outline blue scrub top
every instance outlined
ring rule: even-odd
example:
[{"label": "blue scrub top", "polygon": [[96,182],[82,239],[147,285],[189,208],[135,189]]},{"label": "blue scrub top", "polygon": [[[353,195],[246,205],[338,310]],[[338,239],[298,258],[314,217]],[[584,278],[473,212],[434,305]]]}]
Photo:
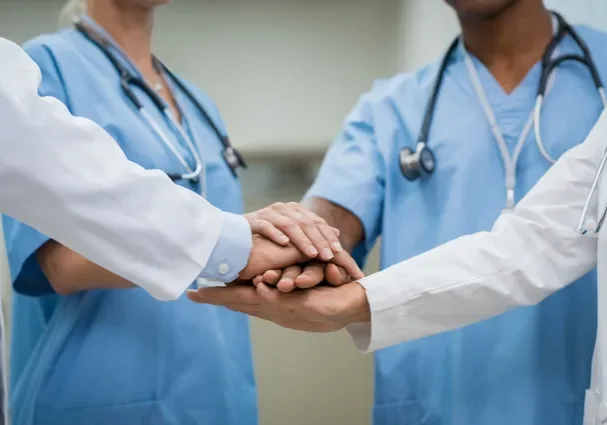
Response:
[{"label": "blue scrub top", "polygon": [[[307,196],[325,198],[353,212],[363,223],[366,237],[362,249],[369,249],[381,234],[381,267],[385,268],[463,235],[490,229],[506,203],[504,163],[466,69],[463,51],[459,48],[447,69],[429,137],[429,145],[437,157],[437,168],[431,178],[410,183],[402,175],[399,166],[399,150],[415,146],[428,100],[438,71],[439,60],[415,72],[380,82],[362,98],[346,120],[343,131],[330,148],[316,181]],[[536,306],[517,309],[493,319],[452,332],[385,349],[376,354],[376,384],[373,417],[375,425],[582,425],[584,392],[588,388],[596,328],[596,276],[593,272]],[[548,152],[554,159],[584,140],[603,108],[587,69],[576,63],[568,62],[560,66],[542,112],[542,136]],[[538,63],[514,91],[508,95],[479,60],[473,60],[511,154],[534,106],[540,71]],[[517,166],[516,200],[520,200],[551,165],[541,156],[532,131],[521,153]],[[579,26],[578,32],[588,44],[603,80],[607,82],[607,34]],[[561,53],[579,51],[568,37],[561,45]]]},{"label": "blue scrub top", "polygon": [[[14,299],[11,383],[11,406],[14,425],[218,425],[257,425],[256,395],[247,317],[223,308],[194,304],[184,297],[169,303],[157,301],[140,288],[121,290],[93,290],[65,297],[54,294],[38,265],[34,253],[49,237],[13,219],[5,219],[4,226],[14,288],[18,292],[36,296],[16,295]],[[91,119],[111,134],[130,159],[147,168],[179,173],[184,171],[177,159],[148,126],[121,90],[118,73],[101,51],[75,30],[67,29],[54,34],[40,37],[26,44],[25,49],[42,70],[41,95],[52,95],[64,102],[73,114]],[[204,177],[208,200],[220,209],[242,214],[241,188],[222,157],[223,148],[218,138],[184,92],[174,90],[188,132],[192,135],[206,166]],[[138,88],[132,87],[138,98],[193,166],[193,157],[164,117]],[[224,135],[226,130],[216,107],[208,96],[186,83]],[[201,184],[183,183],[189,188],[200,193]]]}]

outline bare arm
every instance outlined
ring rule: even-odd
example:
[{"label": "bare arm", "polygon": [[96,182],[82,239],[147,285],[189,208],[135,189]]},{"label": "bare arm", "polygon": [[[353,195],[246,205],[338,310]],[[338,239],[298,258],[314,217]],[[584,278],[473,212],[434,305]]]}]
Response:
[{"label": "bare arm", "polygon": [[346,209],[334,203],[323,198],[313,197],[302,201],[302,205],[321,217],[326,220],[329,225],[340,230],[339,238],[343,247],[347,252],[351,253],[354,249],[364,238],[364,232],[363,227],[359,219],[352,213]]},{"label": "bare arm", "polygon": [[51,240],[45,243],[36,253],[36,259],[54,291],[62,295],[70,295],[77,292],[93,289],[116,289],[134,287],[133,283],[88,260],[79,254],[55,241]]}]

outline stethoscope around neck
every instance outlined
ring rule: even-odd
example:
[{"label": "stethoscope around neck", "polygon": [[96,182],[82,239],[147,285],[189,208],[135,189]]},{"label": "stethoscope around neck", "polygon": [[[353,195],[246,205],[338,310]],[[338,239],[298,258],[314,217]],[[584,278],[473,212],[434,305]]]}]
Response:
[{"label": "stethoscope around neck", "polygon": [[[120,75],[120,81],[121,89],[140,114],[143,119],[152,129],[158,137],[175,156],[187,172],[179,174],[175,173],[166,173],[173,181],[188,180],[197,183],[204,170],[204,163],[191,137],[188,136],[183,128],[177,121],[168,106],[158,94],[141,78],[130,73],[110,51],[110,47],[106,41],[93,36],[82,22],[76,22],[74,28],[102,51]],[[239,151],[232,146],[228,136],[224,136],[209,115],[196,98],[180,79],[175,76],[164,64],[154,57],[154,63],[158,70],[165,73],[188,98],[206,121],[222,144],[223,148],[222,157],[236,178],[238,169],[248,167]],[[132,86],[138,87],[147,95],[154,104],[170,121],[185,142],[187,148],[195,161],[194,170],[189,164],[174,144],[146,110],[133,91]]]},{"label": "stethoscope around neck", "polygon": [[[601,80],[589,50],[586,44],[572,27],[559,15],[554,13],[557,23],[557,31],[545,51],[542,58],[540,80],[537,91],[535,106],[532,119],[536,142],[541,153],[551,163],[555,162],[545,149],[541,135],[540,128],[541,111],[545,95],[547,91],[551,74],[557,66],[567,61],[579,62],[589,70],[594,84],[604,105],[607,106],[607,99],[605,95],[604,86]],[[399,157],[399,164],[403,175],[408,181],[413,181],[430,176],[436,170],[436,157],[428,145],[429,135],[442,83],[446,74],[446,70],[454,53],[460,42],[459,36],[450,45],[441,62],[439,68],[423,118],[422,125],[414,149],[407,147],[400,150]],[[583,54],[571,54],[563,55],[553,58],[558,45],[566,35],[570,35],[579,47]]]}]

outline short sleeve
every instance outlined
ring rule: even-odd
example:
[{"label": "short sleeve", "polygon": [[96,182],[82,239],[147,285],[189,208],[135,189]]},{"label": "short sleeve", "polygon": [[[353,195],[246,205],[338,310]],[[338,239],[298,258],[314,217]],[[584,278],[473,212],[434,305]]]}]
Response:
[{"label": "short sleeve", "polygon": [[[24,224],[10,217],[3,217],[3,226],[5,237],[13,287],[16,292],[27,295],[38,296],[50,294],[54,292],[39,265],[35,255],[38,249],[49,240],[47,236]],[[35,41],[26,44],[23,48],[26,52],[40,68],[42,78],[38,93],[42,96],[53,96],[66,104],[65,87],[61,81],[54,58],[48,47]]]},{"label": "short sleeve", "polygon": [[328,200],[346,209],[355,215],[361,222],[364,228],[366,249],[370,249],[379,235],[381,227],[381,214],[384,196],[385,178],[385,163],[376,142],[371,104],[369,96],[364,95],[357,105],[347,118],[342,132],[333,143],[326,156],[314,183],[307,193],[306,198],[316,197]]}]

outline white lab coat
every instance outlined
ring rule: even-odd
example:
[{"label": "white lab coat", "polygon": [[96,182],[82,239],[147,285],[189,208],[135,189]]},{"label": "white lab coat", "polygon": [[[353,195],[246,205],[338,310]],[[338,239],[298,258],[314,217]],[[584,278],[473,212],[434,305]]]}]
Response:
[{"label": "white lab coat", "polygon": [[203,270],[220,236],[222,219],[221,212],[198,195],[176,185],[162,172],[146,170],[127,160],[117,143],[100,127],[87,119],[73,117],[62,103],[52,97],[40,98],[37,93],[41,79],[40,70],[21,48],[8,40],[0,38],[0,172],[0,212],[10,215],[26,223],[105,268],[144,288],[159,300],[171,300],[179,297]]},{"label": "white lab coat", "polygon": [[[10,215],[26,223],[105,268],[144,288],[159,300],[170,300],[178,298],[203,270],[219,238],[222,227],[222,212],[211,205],[200,196],[176,185],[161,171],[147,171],[128,160],[113,139],[101,128],[89,120],[73,117],[64,105],[54,98],[40,98],[37,93],[41,79],[40,70],[20,47],[0,37],[0,212]],[[10,285],[1,229],[2,254],[0,260],[0,278],[3,287]],[[0,309],[0,338],[5,339],[3,314]],[[6,341],[2,358],[3,369],[7,371]],[[6,373],[2,387],[6,390]]]},{"label": "white lab coat", "polygon": [[[361,282],[366,289],[371,311],[371,325],[354,325],[348,328],[359,349],[365,352],[454,329],[492,317],[518,306],[535,304],[592,270],[597,264],[598,250],[598,331],[593,363],[591,388],[587,391],[584,425],[607,424],[607,224],[597,237],[594,231],[583,237],[576,229],[602,154],[607,145],[607,110],[601,116],[586,141],[566,153],[549,171],[517,206],[513,212],[501,215],[491,232],[483,232],[459,238],[435,249],[365,278]],[[601,178],[598,195],[592,205],[590,218],[596,223],[597,212],[607,203],[607,170]]]}]

